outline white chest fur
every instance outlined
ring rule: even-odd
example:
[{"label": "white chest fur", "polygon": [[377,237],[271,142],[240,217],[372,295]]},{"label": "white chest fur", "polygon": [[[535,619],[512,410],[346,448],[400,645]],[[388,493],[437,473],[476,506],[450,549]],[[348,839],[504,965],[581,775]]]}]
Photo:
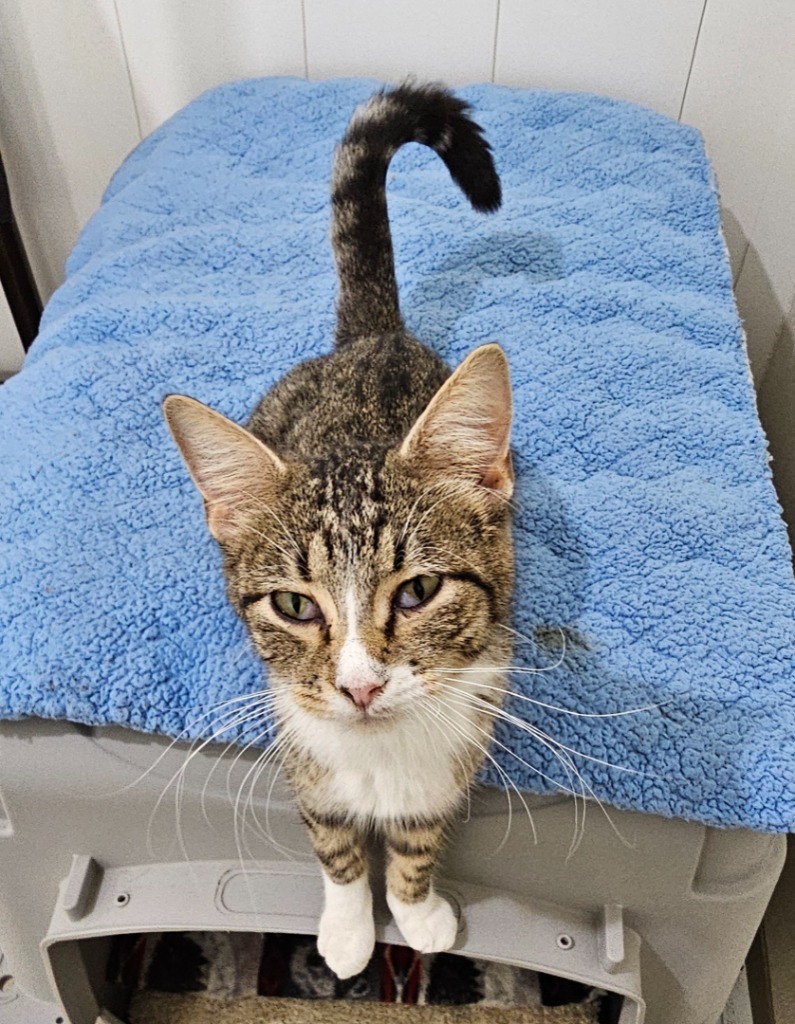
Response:
[{"label": "white chest fur", "polygon": [[[480,685],[486,684],[491,691],[502,684],[502,673],[490,667],[458,677],[459,696],[452,704],[442,700],[422,700],[422,683],[407,672],[391,701],[398,713],[383,722],[358,722],[338,717],[321,718],[303,709],[291,697],[289,686],[277,686],[276,710],[282,725],[288,728],[297,746],[306,751],[327,772],[312,795],[314,807],[367,822],[416,817],[438,818],[450,812],[461,800],[461,784],[473,752],[478,752],[489,744],[477,706],[461,698],[465,692],[475,695]],[[348,702],[340,698],[343,711],[352,712]]]},{"label": "white chest fur", "polygon": [[463,738],[440,733],[440,726],[431,722],[423,724],[413,718],[371,729],[365,727],[351,728],[334,721],[319,720],[299,712],[304,720],[301,724],[299,741],[329,773],[323,785],[320,804],[363,819],[380,820],[416,816],[433,817],[445,814],[456,804],[459,794],[455,771],[463,742]]},{"label": "white chest fur", "polygon": [[458,714],[454,729],[447,727],[443,721],[411,715],[369,729],[366,725],[356,727],[331,719],[320,719],[291,703],[286,717],[298,743],[328,772],[312,799],[317,807],[370,821],[418,816],[431,818],[446,815],[458,802],[461,795],[460,787],[465,751],[486,742],[480,726],[470,721],[469,714]]}]

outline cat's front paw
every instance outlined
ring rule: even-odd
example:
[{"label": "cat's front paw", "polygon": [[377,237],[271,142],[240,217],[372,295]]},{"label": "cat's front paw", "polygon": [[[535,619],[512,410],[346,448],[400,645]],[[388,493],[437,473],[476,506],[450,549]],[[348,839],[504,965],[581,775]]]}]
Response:
[{"label": "cat's front paw", "polygon": [[329,968],[342,980],[356,975],[363,971],[369,962],[373,952],[375,941],[375,931],[372,913],[363,915],[355,919],[337,909],[328,908],[323,912],[319,925],[318,942],[318,950]]},{"label": "cat's front paw", "polygon": [[329,968],[341,979],[349,978],[361,972],[367,965],[373,953],[375,937],[371,890],[366,872],[352,882],[337,883],[324,870],[324,907],[319,924],[317,948]]},{"label": "cat's front paw", "polygon": [[422,953],[440,952],[450,949],[455,942],[458,930],[458,921],[454,911],[448,901],[431,890],[425,900],[411,904],[402,902],[390,893],[387,897],[388,904],[400,931],[407,943],[415,950]]}]

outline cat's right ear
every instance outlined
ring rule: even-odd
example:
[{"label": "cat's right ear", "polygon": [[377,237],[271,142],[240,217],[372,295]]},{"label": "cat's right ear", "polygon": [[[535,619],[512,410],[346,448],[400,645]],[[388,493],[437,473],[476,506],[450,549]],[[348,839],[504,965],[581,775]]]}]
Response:
[{"label": "cat's right ear", "polygon": [[502,349],[497,344],[486,344],[474,350],[446,380],[414,425],[399,450],[403,458],[414,463],[426,477],[465,481],[480,487],[483,493],[510,499],[515,485],[510,454],[510,437],[512,410],[510,375],[507,359]]},{"label": "cat's right ear", "polygon": [[272,502],[286,471],[285,465],[271,450],[244,428],[192,398],[179,395],[170,395],[162,402],[165,419],[193,480],[204,499],[209,531],[220,542],[232,542],[244,532],[247,518],[259,508]]}]

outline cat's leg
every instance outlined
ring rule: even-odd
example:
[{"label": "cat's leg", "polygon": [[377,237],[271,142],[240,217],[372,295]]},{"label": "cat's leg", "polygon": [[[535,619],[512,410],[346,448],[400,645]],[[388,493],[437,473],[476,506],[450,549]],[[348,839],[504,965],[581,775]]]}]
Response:
[{"label": "cat's leg", "polygon": [[444,842],[444,824],[440,823],[416,825],[401,823],[390,823],[384,831],[387,856],[387,902],[400,931],[407,943],[415,950],[425,953],[447,950],[454,944],[458,929],[457,917],[449,903],[434,891],[432,875]]},{"label": "cat's leg", "polygon": [[366,852],[362,835],[354,826],[302,809],[302,815],[307,825],[314,850],[323,867],[324,895],[324,907],[319,924],[318,949],[331,970],[341,979],[356,975],[366,967],[372,955],[375,939],[371,889],[369,883]]}]

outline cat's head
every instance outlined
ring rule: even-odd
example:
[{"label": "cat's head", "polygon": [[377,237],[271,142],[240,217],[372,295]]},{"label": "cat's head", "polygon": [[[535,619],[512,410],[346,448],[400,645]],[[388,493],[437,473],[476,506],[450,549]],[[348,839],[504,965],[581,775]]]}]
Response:
[{"label": "cat's head", "polygon": [[509,449],[511,399],[507,360],[498,345],[486,345],[473,352],[441,387],[401,443],[389,450],[359,445],[341,448],[317,463],[299,463],[279,455],[246,430],[191,398],[171,395],[164,403],[166,419],[204,501],[209,528],[223,549],[229,596],[277,683],[295,704],[311,714],[369,727],[419,709],[439,695],[453,670],[505,665],[510,655],[510,636],[506,628],[513,572],[509,516],[513,481]]}]

